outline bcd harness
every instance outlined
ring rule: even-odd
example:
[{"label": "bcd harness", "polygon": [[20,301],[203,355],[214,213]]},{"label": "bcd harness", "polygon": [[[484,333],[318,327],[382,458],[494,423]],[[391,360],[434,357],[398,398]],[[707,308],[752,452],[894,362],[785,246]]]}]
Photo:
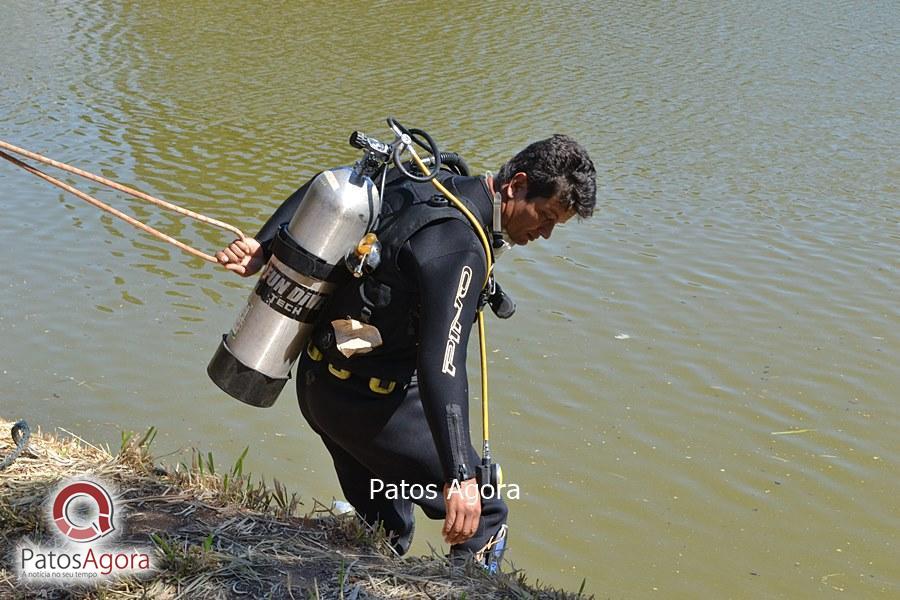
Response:
[{"label": "bcd harness", "polygon": [[[333,299],[336,306],[327,312],[332,316],[348,316],[378,329],[384,339],[384,348],[414,348],[417,334],[414,326],[416,320],[415,291],[397,263],[403,247],[412,236],[430,224],[449,219],[461,220],[471,226],[469,219],[442,194],[437,194],[430,183],[419,183],[400,177],[387,182],[380,217],[375,233],[381,245],[381,263],[375,270],[357,279],[347,279]],[[345,380],[355,376],[363,376],[372,392],[390,394],[399,382],[409,381],[414,357],[398,361],[396,355],[386,356],[382,365],[376,366],[382,353],[377,348],[362,359],[370,368],[361,367],[358,357],[347,358],[335,348],[334,333],[327,319],[323,320],[313,334],[307,353],[314,360],[327,359],[329,372],[337,378]],[[436,178],[464,203],[483,229],[490,230],[492,210],[487,201],[479,204],[470,199],[491,197],[482,178],[457,176],[443,171]],[[488,285],[481,293],[478,310],[491,300],[489,293],[492,289],[496,295],[497,286]]]}]

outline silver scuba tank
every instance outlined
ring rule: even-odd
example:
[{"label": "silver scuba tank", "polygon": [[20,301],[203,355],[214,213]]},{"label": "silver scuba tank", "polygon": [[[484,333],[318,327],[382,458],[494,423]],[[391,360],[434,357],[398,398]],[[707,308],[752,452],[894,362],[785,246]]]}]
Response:
[{"label": "silver scuba tank", "polygon": [[290,223],[279,230],[272,244],[272,254],[246,304],[229,333],[225,335],[207,369],[208,375],[220,388],[236,399],[257,407],[271,407],[288,379],[291,367],[305,347],[323,306],[334,287],[333,276],[344,269],[344,259],[373,226],[382,206],[379,193],[362,161],[354,167],[345,167],[324,171],[315,177]]}]

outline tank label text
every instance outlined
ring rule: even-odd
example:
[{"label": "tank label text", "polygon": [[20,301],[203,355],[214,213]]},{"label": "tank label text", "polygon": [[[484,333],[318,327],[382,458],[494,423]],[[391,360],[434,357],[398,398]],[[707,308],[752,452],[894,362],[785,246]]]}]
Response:
[{"label": "tank label text", "polygon": [[303,322],[311,323],[315,321],[327,296],[291,279],[277,268],[274,264],[269,263],[257,284],[255,292],[265,304],[277,312],[292,319]]}]

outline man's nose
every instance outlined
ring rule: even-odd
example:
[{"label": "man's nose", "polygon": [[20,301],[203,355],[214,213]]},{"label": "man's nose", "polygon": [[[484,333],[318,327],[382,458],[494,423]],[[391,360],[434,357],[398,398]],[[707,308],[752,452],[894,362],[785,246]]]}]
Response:
[{"label": "man's nose", "polygon": [[551,236],[554,226],[555,225],[552,224],[541,227],[540,232],[541,237],[548,240]]}]

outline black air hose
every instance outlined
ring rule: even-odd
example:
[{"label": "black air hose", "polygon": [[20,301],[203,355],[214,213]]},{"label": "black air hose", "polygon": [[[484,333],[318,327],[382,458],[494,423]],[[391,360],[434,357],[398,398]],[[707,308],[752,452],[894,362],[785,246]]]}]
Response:
[{"label": "black air hose", "polygon": [[[471,172],[469,166],[463,158],[458,153],[452,152],[444,152],[440,152],[441,166],[454,173],[465,176],[469,176]],[[428,157],[423,159],[423,163],[429,167],[435,163],[433,157]],[[409,169],[413,169],[417,172],[419,171],[415,166],[411,165],[411,161],[408,161],[403,164]]]},{"label": "black air hose", "polygon": [[469,166],[463,158],[458,154],[454,152],[441,152],[440,155],[442,164],[455,168],[454,170],[459,174],[465,176],[469,176],[471,172]]}]

